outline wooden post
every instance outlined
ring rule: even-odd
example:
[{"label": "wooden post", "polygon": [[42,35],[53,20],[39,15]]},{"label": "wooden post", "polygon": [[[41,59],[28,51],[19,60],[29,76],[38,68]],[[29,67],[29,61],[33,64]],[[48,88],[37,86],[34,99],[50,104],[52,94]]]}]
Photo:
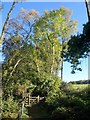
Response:
[{"label": "wooden post", "polygon": [[18,112],[18,119],[21,120],[23,119],[21,118],[22,116],[21,108]]},{"label": "wooden post", "polygon": [[30,93],[28,93],[29,100],[29,104],[27,105],[30,105],[30,96],[31,98]]},{"label": "wooden post", "polygon": [[40,98],[38,94],[37,101],[39,103]]},{"label": "wooden post", "polygon": [[21,120],[22,118],[22,117],[24,109],[24,96],[25,98],[24,94],[25,94],[23,91],[22,96],[22,101],[21,112]]}]

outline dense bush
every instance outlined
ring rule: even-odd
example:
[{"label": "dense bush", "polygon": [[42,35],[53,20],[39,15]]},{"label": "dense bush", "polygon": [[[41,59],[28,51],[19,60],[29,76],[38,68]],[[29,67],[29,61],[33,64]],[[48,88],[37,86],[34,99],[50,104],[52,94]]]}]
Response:
[{"label": "dense bush", "polygon": [[58,92],[59,90],[59,88],[61,84],[61,80],[56,76],[51,75],[47,73],[44,72],[40,74],[36,77],[37,78],[32,81],[35,86],[36,84],[36,88],[33,90],[33,94],[36,95],[38,95],[46,97],[48,96],[52,96],[52,94],[54,94]]},{"label": "dense bush", "polygon": [[5,118],[17,118],[18,116],[19,107],[18,102],[14,101],[12,97],[10,97],[5,101],[3,100],[2,104],[3,102],[2,109],[3,109],[2,113],[2,117]]}]

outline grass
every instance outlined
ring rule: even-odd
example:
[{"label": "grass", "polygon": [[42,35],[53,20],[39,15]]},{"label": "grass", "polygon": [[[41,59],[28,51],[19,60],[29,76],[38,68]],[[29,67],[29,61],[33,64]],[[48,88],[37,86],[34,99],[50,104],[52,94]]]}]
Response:
[{"label": "grass", "polygon": [[90,87],[90,84],[72,84],[69,86],[71,91],[80,92],[84,91],[85,90],[89,87]]},{"label": "grass", "polygon": [[82,90],[86,89],[86,87],[90,86],[89,84],[72,84],[73,89],[78,89]]}]

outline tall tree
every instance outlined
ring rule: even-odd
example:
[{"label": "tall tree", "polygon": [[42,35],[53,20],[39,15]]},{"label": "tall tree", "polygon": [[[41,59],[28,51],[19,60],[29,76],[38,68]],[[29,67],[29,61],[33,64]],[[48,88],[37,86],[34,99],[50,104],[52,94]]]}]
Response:
[{"label": "tall tree", "polygon": [[[20,102],[19,104],[21,97],[22,99],[22,93],[27,91],[32,92],[32,91],[35,87],[36,86],[32,84],[30,79],[32,78],[30,77],[29,79],[29,75],[31,76],[32,73],[29,74],[28,70],[29,71],[30,69],[30,73],[31,71],[31,69],[29,68],[34,65],[32,65],[32,61],[31,61],[31,65],[29,60],[33,60],[32,59],[30,55],[28,60],[28,57],[29,53],[31,54],[33,53],[28,52],[28,50],[31,51],[32,51],[33,47],[31,45],[32,42],[30,42],[31,38],[30,37],[32,31],[33,25],[32,25],[34,22],[35,16],[37,16],[37,12],[34,10],[28,11],[24,9],[22,9],[22,10],[18,16],[17,19],[10,19],[8,22],[7,26],[5,30],[4,36],[3,47],[3,51],[5,59],[3,63],[3,69],[2,73],[3,81],[2,79],[3,93],[3,101],[7,101],[7,107],[12,101],[17,103],[20,108]],[[29,46],[29,44],[31,49],[27,49],[28,45]],[[11,101],[9,101],[9,97],[11,97],[12,100]],[[13,113],[13,111],[12,110],[12,114],[9,116],[6,117],[11,117]],[[30,64],[30,67],[29,67],[28,68],[28,64]],[[27,50],[27,53],[26,55],[26,52]],[[5,110],[6,112],[8,111],[6,110]],[[18,20],[18,25],[17,23]],[[25,52],[25,48],[26,50]],[[16,112],[18,112],[17,110]],[[8,112],[9,114],[9,111]]]},{"label": "tall tree", "polygon": [[[69,39],[72,34],[73,36],[74,31],[76,28],[76,21],[70,19],[71,13],[71,11],[62,7],[58,10],[49,11],[45,11],[45,12],[36,22],[34,29],[34,41],[36,42],[34,42],[37,47],[37,48],[41,48],[42,44],[43,46],[43,50],[46,50],[48,54],[47,55],[47,56],[51,56],[51,58],[49,60],[49,65],[48,62],[46,59],[47,62],[45,64],[48,64],[47,70],[50,66],[50,68],[48,72],[50,72],[52,74],[56,74],[59,67],[58,67],[61,62],[61,77],[62,79],[63,69],[63,55],[61,55],[59,54],[63,54],[64,50],[65,52],[66,47],[65,47],[67,42]],[[46,66],[47,66],[47,65],[44,65]]]},{"label": "tall tree", "polygon": [[[14,0],[8,13],[5,21],[1,32],[0,39],[0,46],[2,46],[2,43],[4,39],[5,30],[6,30],[9,19],[12,12],[14,8],[16,3],[19,2],[26,1],[24,0]],[[0,4],[0,9],[1,11],[2,7]]]},{"label": "tall tree", "polygon": [[[27,58],[29,53],[27,52],[27,55],[25,52],[25,48],[27,51],[27,48],[29,45],[31,49],[32,52],[33,47],[31,45],[32,41],[31,41],[30,37],[32,30],[35,18],[37,18],[37,16],[38,16],[36,11],[34,10],[26,11],[28,10],[22,9],[20,13],[17,18],[18,19],[10,19],[8,22],[7,26],[8,26],[6,30],[5,31],[5,39],[3,43],[3,51],[5,59],[4,63],[3,64],[3,70],[4,68],[3,75],[4,75],[3,78],[4,78],[3,81],[3,86],[5,86],[9,85],[9,83],[12,79],[12,84],[15,84],[14,75],[17,74],[16,69],[18,70],[19,69],[20,71],[21,76],[23,71],[24,73],[25,71],[21,70],[24,69],[23,66],[25,67],[24,65],[28,66],[27,65],[27,60],[29,58]],[[18,76],[17,77],[17,83],[18,85],[18,80],[20,75]],[[25,61],[23,65],[23,62],[25,59],[26,61]],[[22,64],[21,67],[20,66],[19,64]],[[30,52],[30,49],[28,49],[29,50]],[[27,74],[27,69],[26,71]],[[17,23],[18,21],[18,25]],[[19,66],[20,68],[18,68]],[[6,80],[7,78],[7,82]],[[31,57],[30,58],[31,60]]]}]

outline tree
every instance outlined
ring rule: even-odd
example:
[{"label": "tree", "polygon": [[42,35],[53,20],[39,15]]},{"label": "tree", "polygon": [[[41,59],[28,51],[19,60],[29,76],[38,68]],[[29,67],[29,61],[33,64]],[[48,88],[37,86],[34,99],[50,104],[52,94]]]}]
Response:
[{"label": "tree", "polygon": [[[62,79],[63,69],[63,52],[65,51],[67,42],[68,41],[70,37],[73,33],[76,28],[76,21],[70,19],[71,13],[71,11],[62,7],[58,10],[49,11],[45,11],[44,15],[41,16],[41,18],[39,18],[36,22],[34,29],[34,42],[36,46],[38,49],[42,47],[40,46],[44,46],[42,48],[47,51],[47,56],[51,56],[51,57],[48,62],[46,59],[45,67],[46,66],[47,66],[46,64],[48,64],[48,67],[50,67],[48,72],[50,72],[52,74],[56,74],[58,70],[60,62],[61,64],[61,77]],[[49,65],[48,63],[49,62]]]},{"label": "tree", "polygon": [[[1,32],[0,41],[0,46],[2,46],[2,43],[4,39],[4,36],[7,25],[11,14],[14,8],[16,3],[19,2],[26,1],[24,0],[14,0],[9,11],[7,15],[7,17],[5,21]],[[2,9],[2,5],[0,5],[0,11]]]},{"label": "tree", "polygon": [[90,22],[88,22],[84,25],[83,32],[84,33],[72,36],[70,40],[68,42],[68,48],[66,52],[64,54],[64,60],[65,60],[71,63],[72,65],[71,64],[72,69],[72,73],[75,73],[75,70],[81,70],[79,71],[83,70],[78,66],[81,64],[81,58],[86,58],[87,57],[89,52],[90,52]]},{"label": "tree", "polygon": [[[23,8],[22,8],[20,13],[18,14],[17,18],[10,19],[8,22],[7,27],[5,33],[5,38],[3,44],[3,49],[5,54],[5,58],[8,59],[9,56],[10,58],[10,54],[7,52],[10,52],[11,49],[11,52],[13,47],[13,51],[17,50],[18,49],[19,49],[26,44],[30,44],[29,43],[33,41],[30,39],[30,37],[32,32],[35,19],[39,16],[38,15],[37,11],[33,10],[28,11]],[[14,52],[14,53],[12,57],[13,57],[14,60],[14,58],[17,53],[18,52]],[[7,49],[8,49],[8,51],[4,50]],[[12,61],[12,58],[11,59]]]},{"label": "tree", "polygon": [[68,42],[68,48],[66,52],[65,54],[64,52],[64,60],[70,62],[71,64],[72,69],[72,73],[75,73],[75,70],[80,70],[80,71],[82,70],[81,67],[78,66],[81,64],[81,59],[83,58],[87,58],[89,54],[90,50],[90,20],[89,5],[89,1],[87,0],[85,0],[86,10],[87,8],[88,21],[87,23],[82,26],[84,26],[83,29],[83,33],[81,34],[76,35],[72,36],[70,40]]},{"label": "tree", "polygon": [[[17,78],[17,82],[19,79],[19,83],[21,81],[24,81],[19,78],[23,78],[25,80],[31,80],[33,84],[34,84],[37,86],[39,85],[38,82],[43,84],[42,79],[40,76],[44,74],[44,76],[45,78],[45,75],[50,74],[53,76],[57,76],[58,71],[60,62],[61,61],[61,57],[60,55],[64,46],[62,48],[62,40],[64,37],[64,45],[66,45],[65,39],[66,40],[68,40],[69,36],[70,38],[71,31],[74,31],[76,23],[75,21],[71,20],[70,19],[70,14],[68,10],[64,8],[59,9],[61,10],[52,11],[48,12],[48,11],[45,12],[43,16],[37,19],[36,19],[38,15],[36,11],[32,10],[31,11],[27,11],[23,9],[19,15],[19,19],[10,20],[8,23],[9,23],[7,31],[5,33],[7,37],[4,38],[6,38],[3,45],[3,51],[5,55],[6,61],[5,65],[5,69],[3,75],[6,75],[7,77],[4,76],[2,77],[6,79],[4,80],[3,81],[3,86],[5,83],[5,86],[8,81],[14,80],[13,82],[16,83],[15,81]],[[18,70],[21,75],[21,77],[16,74],[18,74]],[[26,77],[25,79],[22,73],[24,73]],[[27,33],[26,31],[25,27],[26,28],[27,28]],[[7,78],[8,77],[8,80],[6,83]],[[18,20],[18,24],[17,26],[17,22]],[[22,27],[22,23],[24,23],[23,25]],[[28,72],[27,70],[29,70],[29,74]],[[8,67],[8,68],[6,67],[7,65]],[[33,75],[34,77],[34,78],[32,77]],[[7,84],[8,86],[9,84],[9,83]],[[19,22],[20,19],[20,24]],[[24,29],[24,34],[23,32]],[[14,77],[17,76],[16,78]]]},{"label": "tree", "polygon": [[[57,75],[58,74],[59,66],[61,61],[61,57],[62,49],[62,47],[64,52],[66,49],[67,42],[70,37],[70,36],[76,27],[76,21],[70,20],[70,15],[69,10],[68,10],[64,8],[60,8],[59,10],[47,11],[41,16],[38,15],[37,11],[33,10],[28,11],[24,9],[22,9],[22,10],[16,19],[13,19],[9,20],[7,25],[8,27],[5,31],[5,39],[3,43],[3,51],[5,58],[4,62],[3,63],[3,74],[2,72],[3,78],[3,84],[2,82],[3,88],[3,100],[8,102],[9,101],[9,97],[17,102],[19,102],[22,98],[22,94],[26,92],[31,92],[32,95],[38,95],[47,97],[48,96],[56,94],[60,91],[59,90],[61,82]],[[62,46],[62,39],[64,40],[63,47]],[[18,107],[21,104],[19,103],[18,103]]]},{"label": "tree", "polygon": [[[27,75],[27,70],[25,69],[26,71],[23,71],[24,68],[23,67],[27,66],[28,62],[27,64],[28,59],[27,61],[28,58],[27,58],[29,53],[27,52],[27,53],[26,55],[26,51],[28,51],[29,50],[30,52],[30,49],[27,49],[28,45],[30,45],[30,47],[29,48],[33,49],[33,48],[30,44],[29,42],[31,42],[30,36],[32,31],[33,26],[35,17],[37,17],[37,12],[35,10],[27,11],[24,9],[22,9],[22,10],[18,16],[17,19],[13,19],[13,20],[11,19],[9,20],[7,26],[8,26],[5,32],[5,39],[3,43],[3,51],[5,59],[4,63],[3,64],[3,87],[6,86],[8,87],[11,80],[12,80],[12,84],[16,83],[15,80],[17,79],[17,84],[15,85],[18,85],[18,82],[22,81],[22,85],[23,83],[24,85],[23,80],[22,80],[20,79],[20,75],[18,76],[18,72],[17,72],[19,70],[22,77],[22,79],[24,79],[24,81],[24,83],[26,79],[28,80],[28,78],[26,78],[29,75]],[[25,72],[27,76],[26,77],[25,75],[25,79],[24,76],[22,76],[22,73]],[[7,93],[9,91],[5,89],[6,92],[3,93]],[[18,77],[15,78],[15,75]],[[21,66],[20,68],[20,64],[22,64]],[[25,48],[27,50],[25,51]],[[26,60],[25,63],[24,60],[25,60]],[[13,85],[12,85],[12,89],[13,87]],[[18,25],[17,23],[18,20]],[[30,58],[29,61],[31,58],[30,56]],[[10,90],[12,91],[11,88]],[[24,63],[23,65],[23,61]],[[11,94],[10,92],[9,94]],[[17,68],[17,71],[16,70]]]},{"label": "tree", "polygon": [[[5,58],[5,59],[2,66],[3,67],[3,71],[2,75],[3,79],[2,81],[3,91],[3,102],[6,101],[8,102],[9,97],[10,97],[17,102],[17,103],[20,108],[20,103],[19,103],[22,98],[22,93],[27,91],[32,92],[32,91],[35,87],[36,86],[32,84],[29,77],[28,68],[28,62],[27,64],[28,58],[24,48],[28,49],[24,46],[28,46],[30,38],[31,30],[31,24],[30,24],[34,19],[33,15],[34,16],[36,16],[36,14],[34,10],[30,11],[29,10],[26,14],[27,11],[24,10],[24,8],[20,14],[19,15],[19,19],[18,17],[15,22],[15,19],[11,21],[11,20],[8,21],[7,28],[5,29],[3,45],[3,51]],[[25,31],[23,35],[22,32],[27,29],[23,29],[25,28],[23,27],[29,26],[26,28],[28,29],[27,34]],[[29,22],[27,17],[28,17],[30,17],[31,15]],[[17,26],[17,23],[16,25],[17,19],[19,24]],[[22,23],[25,26],[21,26]],[[30,14],[29,16],[28,15],[28,13]],[[27,22],[28,24],[28,25],[26,24]],[[26,62],[24,61],[25,59],[26,61]],[[22,75],[24,74],[25,76]],[[23,54],[22,52],[23,50]],[[16,112],[18,112],[17,110]],[[10,24],[11,23],[13,24]]]}]

